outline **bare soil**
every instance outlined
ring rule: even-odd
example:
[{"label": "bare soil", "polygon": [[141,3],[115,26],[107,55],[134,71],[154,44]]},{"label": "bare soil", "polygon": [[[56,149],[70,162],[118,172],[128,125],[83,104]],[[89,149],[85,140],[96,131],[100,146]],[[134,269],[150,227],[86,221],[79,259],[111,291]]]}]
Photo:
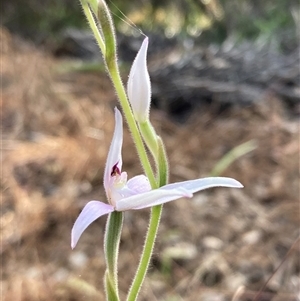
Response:
[{"label": "bare soil", "polygon": [[[252,140],[256,143],[256,148],[233,163],[222,175],[236,178],[244,184],[244,189],[215,189],[196,194],[192,200],[181,200],[165,205],[153,259],[139,300],[236,301],[254,300],[299,301],[300,271],[299,252],[299,155],[299,121],[291,117],[281,101],[267,91],[261,95],[261,101],[246,108],[233,109],[220,115],[208,110],[196,111],[183,126],[173,123],[164,112],[152,109],[151,118],[155,127],[164,140],[169,157],[171,182],[207,176],[216,164],[226,153],[239,144]],[[92,199],[105,200],[102,184],[104,166],[114,127],[113,108],[118,103],[106,74],[61,71],[66,61],[54,59],[43,51],[10,35],[6,30],[1,29],[1,66],[2,89],[1,96],[2,142],[1,269],[2,301],[56,301],[104,300],[102,277],[104,273],[103,234],[106,218],[102,218],[93,223],[83,235],[74,251],[70,248],[70,232],[74,221],[85,204]],[[126,213],[119,258],[120,291],[123,301],[137,265],[147,226],[149,210]],[[124,169],[132,176],[142,172],[129,134],[126,128],[123,151]]]}]

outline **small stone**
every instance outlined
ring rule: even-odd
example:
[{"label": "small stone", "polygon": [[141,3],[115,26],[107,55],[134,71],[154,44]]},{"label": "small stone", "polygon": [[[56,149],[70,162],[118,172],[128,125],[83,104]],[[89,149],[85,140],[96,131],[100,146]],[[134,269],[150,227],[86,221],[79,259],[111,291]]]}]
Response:
[{"label": "small stone", "polygon": [[54,274],[53,277],[57,282],[61,282],[65,281],[68,277],[69,276],[69,272],[68,270],[64,268],[62,268],[58,269]]},{"label": "small stone", "polygon": [[247,232],[244,234],[242,239],[244,243],[249,244],[247,245],[252,245],[256,244],[261,240],[261,236],[262,236],[260,231],[256,230],[252,230],[252,231]]},{"label": "small stone", "polygon": [[195,246],[192,244],[181,242],[174,246],[168,247],[163,251],[163,256],[164,258],[182,260],[190,260],[195,258],[197,254],[197,250]]},{"label": "small stone", "polygon": [[88,259],[86,255],[82,252],[73,252],[70,256],[69,260],[72,266],[76,268],[80,268],[84,267],[87,263]]},{"label": "small stone", "polygon": [[224,242],[220,239],[216,237],[212,236],[206,236],[202,241],[204,247],[210,249],[215,250],[219,250],[224,246]]},{"label": "small stone", "polygon": [[201,300],[204,301],[224,301],[226,300],[223,294],[219,293],[211,292],[206,292],[208,293],[203,293],[201,297]]}]

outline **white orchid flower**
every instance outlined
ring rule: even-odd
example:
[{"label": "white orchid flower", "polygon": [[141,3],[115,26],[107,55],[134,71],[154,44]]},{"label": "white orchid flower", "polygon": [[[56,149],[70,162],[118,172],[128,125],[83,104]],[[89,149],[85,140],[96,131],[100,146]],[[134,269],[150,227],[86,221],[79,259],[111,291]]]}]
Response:
[{"label": "white orchid flower", "polygon": [[148,179],[145,175],[138,175],[127,181],[127,173],[122,171],[122,158],[121,153],[123,138],[123,126],[122,115],[116,107],[115,112],[115,129],[108,155],[104,175],[104,187],[109,204],[94,200],[87,203],[78,217],[72,229],[71,240],[71,246],[74,248],[82,234],[89,225],[98,218],[114,211],[122,211],[142,209],[166,203],[183,197],[187,198],[191,198],[195,192],[214,187],[223,187],[240,188],[244,187],[241,183],[231,178],[221,177],[212,177],[186,181],[168,184],[157,189],[152,190]]}]

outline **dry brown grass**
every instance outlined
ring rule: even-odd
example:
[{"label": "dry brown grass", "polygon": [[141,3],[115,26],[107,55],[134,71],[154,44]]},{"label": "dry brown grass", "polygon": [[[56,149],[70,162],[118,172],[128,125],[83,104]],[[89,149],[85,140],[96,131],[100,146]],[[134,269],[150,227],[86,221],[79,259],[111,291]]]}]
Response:
[{"label": "dry brown grass", "polygon": [[[70,248],[70,229],[79,212],[86,202],[93,198],[104,200],[104,193],[101,187],[104,165],[113,129],[112,107],[117,103],[111,85],[104,74],[57,73],[57,68],[61,63],[24,42],[12,37],[2,28],[0,36],[2,45],[2,94],[1,113],[3,133],[1,232],[2,278],[2,296],[4,301],[104,300],[102,282],[104,267],[102,246],[105,217],[89,227],[73,252]],[[255,293],[265,282],[279,264],[299,234],[299,123],[289,117],[281,102],[266,93],[262,103],[247,109],[233,110],[221,116],[216,116],[211,112],[196,112],[186,125],[174,125],[162,112],[152,111],[153,122],[166,143],[171,169],[171,181],[184,180],[208,175],[215,164],[225,153],[235,146],[254,138],[258,148],[234,163],[223,175],[238,178],[246,187],[242,190],[216,189],[196,195],[193,200],[182,200],[165,206],[157,244],[152,264],[140,300],[230,300],[240,287],[245,287],[236,297],[235,301],[253,300]],[[136,266],[146,230],[149,210],[126,214],[120,254],[120,288],[124,297]],[[299,273],[299,248],[294,251],[269,283],[260,300],[296,300],[300,282]],[[131,176],[140,172],[135,150],[126,131],[123,155],[125,168]],[[171,261],[165,261],[170,251],[182,253]]]}]

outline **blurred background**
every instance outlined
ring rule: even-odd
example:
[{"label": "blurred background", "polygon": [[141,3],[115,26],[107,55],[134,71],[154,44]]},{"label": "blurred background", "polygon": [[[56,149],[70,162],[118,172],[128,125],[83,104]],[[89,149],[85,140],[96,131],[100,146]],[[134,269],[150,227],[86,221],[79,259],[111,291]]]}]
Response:
[{"label": "blurred background", "polygon": [[[299,2],[295,0],[268,0],[264,1],[252,0],[231,1],[219,0],[180,0],[172,1],[168,0],[158,1],[143,0],[123,1],[116,0],[107,2],[114,15],[116,25],[119,31],[128,34],[133,29],[123,20],[128,18],[141,29],[147,32],[159,32],[167,37],[180,36],[201,37],[201,43],[221,43],[230,37],[234,37],[238,41],[249,39],[253,40],[262,39],[268,42],[272,41],[284,49],[291,49],[296,46],[299,36]],[[13,32],[39,43],[52,39],[57,39],[62,30],[68,27],[87,28],[87,24],[82,16],[82,12],[79,1],[66,0],[60,1],[42,1],[32,0],[28,1],[18,0],[12,1],[2,0],[1,24]]]},{"label": "blurred background", "polygon": [[[139,300],[186,301],[295,301],[299,299],[300,276],[299,247],[299,141],[300,88],[299,41],[299,0],[234,0],[116,1],[109,2],[117,29],[119,61],[125,84],[130,66],[143,40],[140,29],[150,37],[148,63],[152,86],[151,121],[163,139],[169,156],[171,182],[213,175],[234,177],[244,184],[245,189],[213,189],[197,194],[192,200],[181,200],[165,205],[157,242],[149,272]],[[1,193],[1,293],[4,301],[59,301],[104,300],[102,278],[105,271],[103,248],[105,217],[98,220],[87,229],[73,252],[70,247],[70,231],[77,216],[87,202],[92,199],[106,200],[102,185],[104,166],[114,127],[113,108],[119,103],[104,69],[101,56],[88,28],[78,1],[2,0],[0,14],[2,162]],[[147,227],[149,209],[136,212],[126,212],[120,251],[119,270],[121,296],[123,301],[135,271]],[[142,172],[129,133],[125,127],[123,153],[124,168],[131,177]]]}]

